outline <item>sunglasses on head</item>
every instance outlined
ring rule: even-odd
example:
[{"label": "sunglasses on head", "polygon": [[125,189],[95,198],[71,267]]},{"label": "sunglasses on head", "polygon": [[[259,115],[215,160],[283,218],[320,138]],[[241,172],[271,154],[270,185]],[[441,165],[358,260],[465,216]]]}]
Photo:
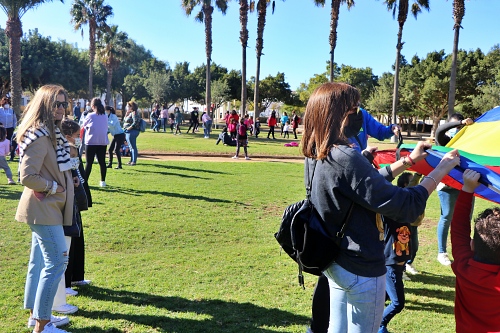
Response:
[{"label": "sunglasses on head", "polygon": [[55,104],[56,108],[62,107],[61,106],[65,109],[68,107],[68,102],[64,101],[64,102],[55,101],[57,102]]}]

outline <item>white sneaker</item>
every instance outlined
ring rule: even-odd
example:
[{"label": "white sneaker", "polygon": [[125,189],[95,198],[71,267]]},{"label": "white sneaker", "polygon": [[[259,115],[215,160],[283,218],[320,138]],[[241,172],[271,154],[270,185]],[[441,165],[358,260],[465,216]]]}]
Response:
[{"label": "white sneaker", "polygon": [[416,275],[419,274],[419,270],[418,272],[411,264],[406,264],[406,272],[412,275]]},{"label": "white sneaker", "polygon": [[403,272],[402,276],[402,280],[407,281],[411,281],[411,278],[407,276],[409,275],[406,274],[406,272]]},{"label": "white sneaker", "polygon": [[45,326],[44,330],[39,333],[70,333],[70,332],[63,330],[59,329],[51,323],[49,323]]},{"label": "white sneaker", "polygon": [[100,187],[106,187],[106,182],[104,181],[100,181]]},{"label": "white sneaker", "polygon": [[80,286],[89,285],[91,282],[91,280],[83,280],[79,281],[74,281],[70,284],[73,286]]},{"label": "white sneaker", "polygon": [[74,296],[78,295],[78,291],[74,290],[73,289],[68,287],[69,288],[65,288],[65,291],[66,295],[70,296]]},{"label": "white sneaker", "polygon": [[70,314],[74,313],[78,311],[78,307],[73,305],[67,304],[66,304],[56,307],[54,307],[53,306],[52,311],[62,314]]},{"label": "white sneaker", "polygon": [[235,155],[236,156],[231,157],[234,159],[238,159],[239,157]]},{"label": "white sneaker", "polygon": [[438,253],[437,260],[443,265],[447,266],[451,265],[452,262],[451,261],[449,258],[447,253]]},{"label": "white sneaker", "polygon": [[[51,318],[50,323],[51,323],[55,326],[63,326],[69,324],[69,318],[66,316],[57,316],[51,315]],[[36,321],[36,320],[30,317],[27,324],[28,328],[35,327]]]},{"label": "white sneaker", "polygon": [[250,160],[250,159],[247,155],[245,158],[246,160]]}]

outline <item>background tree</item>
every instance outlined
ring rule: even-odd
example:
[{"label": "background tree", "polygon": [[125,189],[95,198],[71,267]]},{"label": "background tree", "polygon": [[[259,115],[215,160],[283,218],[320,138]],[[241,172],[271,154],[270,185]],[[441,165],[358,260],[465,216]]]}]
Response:
[{"label": "background tree", "polygon": [[260,114],[259,109],[259,100],[260,68],[260,61],[262,53],[263,47],[263,35],[266,21],[267,7],[271,0],[258,0],[257,7],[258,19],[257,28],[256,51],[257,62],[256,63],[256,75],[254,78],[254,122],[256,117]]},{"label": "background tree", "polygon": [[5,33],[9,40],[9,53],[10,75],[10,80],[12,107],[18,116],[20,115],[20,105],[22,92],[21,75],[21,38],[23,34],[21,18],[27,11],[40,5],[46,2],[51,2],[51,0],[0,0],[0,8],[4,11],[7,16],[7,19]]},{"label": "background tree", "polygon": [[220,106],[221,108],[222,104],[230,100],[231,99],[229,86],[225,80],[224,79],[220,79],[213,82],[212,87],[212,95],[214,106],[214,110],[217,110]]},{"label": "background tree", "polygon": [[246,50],[248,46],[248,27],[247,29],[248,21],[248,12],[254,8],[255,1],[251,1],[249,6],[248,0],[239,0],[240,7],[239,11],[240,23],[240,42],[242,46],[242,54],[241,85],[241,113],[244,114],[246,113],[246,102],[247,98],[246,79],[246,69],[247,65],[246,56]]},{"label": "background tree", "polygon": [[[398,14],[397,18],[399,26],[397,45],[396,44],[397,53],[395,63],[394,86],[392,109],[392,119],[397,119],[396,116],[399,98],[398,92],[399,86],[399,71],[401,55],[401,50],[403,46],[402,38],[403,28],[407,18],[409,10],[409,0],[385,0],[384,2],[387,6],[388,10],[392,12],[394,19],[396,16],[396,11]],[[411,7],[411,12],[416,20],[418,13],[421,13],[422,8],[429,10],[429,0],[413,0],[413,3]]]},{"label": "background tree", "polygon": [[106,89],[106,95],[105,99],[106,105],[111,105],[112,91],[112,85],[113,71],[118,68],[122,60],[127,57],[130,46],[128,42],[128,35],[124,32],[118,31],[118,26],[114,25],[102,33],[102,38],[98,40],[97,49],[97,53],[100,60],[103,64],[107,72]]},{"label": "background tree", "polygon": [[272,76],[270,75],[263,79],[260,84],[261,106],[260,108],[256,108],[255,110],[260,112],[265,110],[273,103],[283,102],[284,103],[292,103],[292,92],[289,84],[285,81],[285,77],[284,73],[278,72],[276,76]]},{"label": "background tree", "polygon": [[457,62],[457,58],[459,38],[459,32],[461,27],[461,23],[465,12],[465,7],[464,0],[454,0],[453,3],[454,33],[454,38],[452,55],[452,59],[450,79],[449,93],[448,108],[448,120],[454,112],[455,100],[456,80]]},{"label": "background tree", "polygon": [[[182,0],[182,6],[187,16],[191,15],[196,6],[200,5],[201,9],[195,17],[195,20],[201,23],[205,23],[205,37],[206,59],[206,78],[205,101],[208,110],[210,110],[211,104],[211,71],[210,73],[211,65],[212,43],[212,15],[214,8],[212,5],[212,0]],[[225,15],[227,9],[229,0],[215,0],[216,7]]]},{"label": "background tree", "polygon": [[108,29],[107,22],[106,24],[107,18],[113,15],[112,7],[108,5],[104,5],[104,0],[74,0],[70,10],[71,18],[71,22],[74,26],[74,30],[81,30],[82,36],[83,38],[83,26],[88,25],[89,29],[89,94],[88,96],[90,100],[93,96],[93,76],[94,64],[96,53],[96,42],[104,31]]},{"label": "background tree", "polygon": [[[330,82],[333,82],[335,73],[334,71],[335,67],[334,56],[334,52],[336,47],[337,37],[337,30],[339,15],[340,5],[346,2],[348,10],[355,5],[355,0],[331,0],[331,7],[330,30],[329,38],[330,48]],[[325,6],[326,0],[313,0],[317,6]]]}]

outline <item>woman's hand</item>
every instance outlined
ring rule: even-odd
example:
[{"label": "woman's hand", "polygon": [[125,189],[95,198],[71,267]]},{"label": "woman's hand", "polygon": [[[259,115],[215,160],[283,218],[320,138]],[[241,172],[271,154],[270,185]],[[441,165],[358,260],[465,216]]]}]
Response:
[{"label": "woman's hand", "polygon": [[56,191],[56,193],[61,193],[65,192],[65,188],[62,186],[58,184]]},{"label": "woman's hand", "polygon": [[79,186],[80,185],[80,181],[79,177],[73,177],[73,183],[75,188]]},{"label": "woman's hand", "polygon": [[463,182],[464,184],[462,188],[462,191],[470,193],[473,193],[476,188],[480,185],[478,181],[481,175],[477,172],[469,169],[466,169],[463,174]]},{"label": "woman's hand", "polygon": [[410,155],[411,160],[415,163],[423,159],[428,155],[425,151],[425,150],[433,148],[431,144],[423,141],[419,141],[416,146],[413,150]]},{"label": "woman's hand", "polygon": [[445,154],[436,168],[439,168],[445,170],[447,174],[448,173],[456,166],[460,164],[460,155],[457,149],[455,149]]}]

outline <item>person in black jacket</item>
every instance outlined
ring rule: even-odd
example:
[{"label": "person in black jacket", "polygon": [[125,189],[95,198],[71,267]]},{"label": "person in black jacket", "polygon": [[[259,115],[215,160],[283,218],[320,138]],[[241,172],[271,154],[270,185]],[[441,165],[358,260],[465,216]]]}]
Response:
[{"label": "person in black jacket", "polygon": [[193,133],[196,131],[199,125],[199,114],[198,109],[197,107],[193,107],[193,111],[191,112],[190,125],[187,131],[188,134],[191,128],[193,128],[192,134]]}]

